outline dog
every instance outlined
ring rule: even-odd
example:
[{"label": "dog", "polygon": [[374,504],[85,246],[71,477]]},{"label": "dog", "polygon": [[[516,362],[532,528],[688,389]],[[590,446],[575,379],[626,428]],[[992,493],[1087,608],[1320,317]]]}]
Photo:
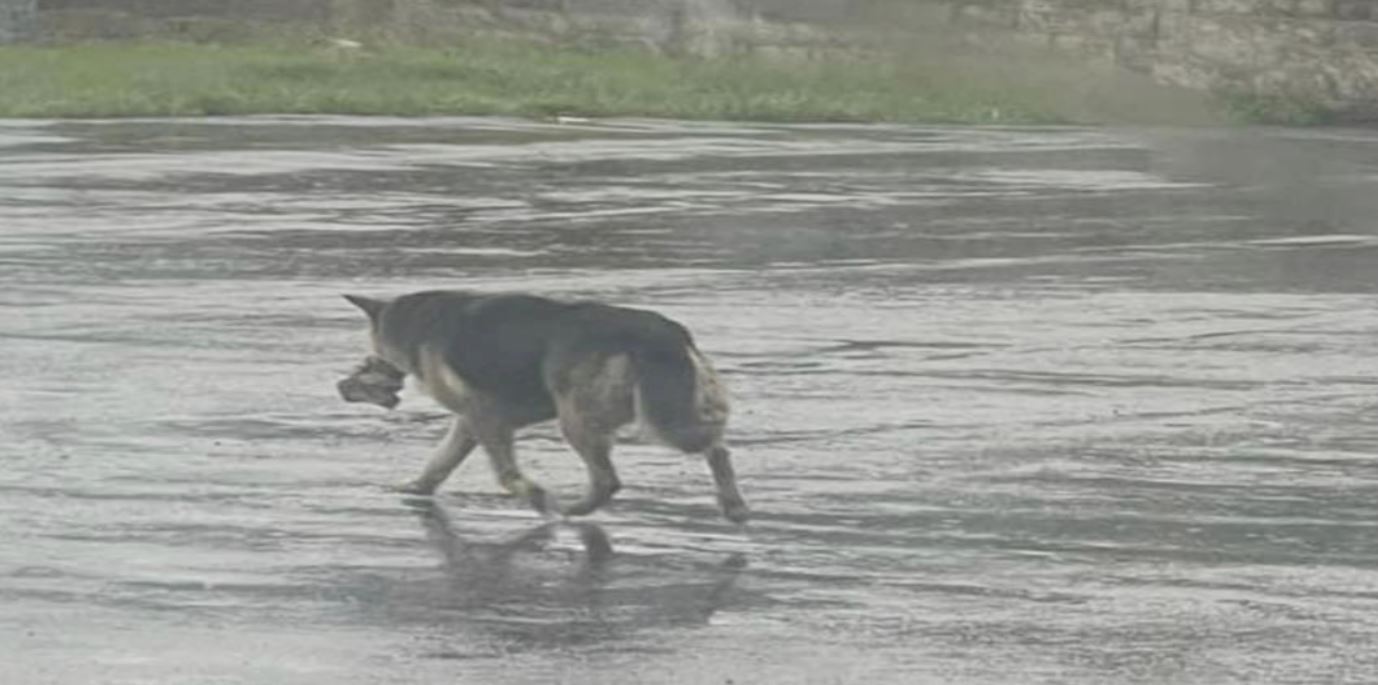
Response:
[{"label": "dog", "polygon": [[[338,384],[344,399],[393,406],[402,376],[411,376],[421,390],[456,416],[436,452],[419,476],[396,487],[411,494],[431,495],[477,446],[483,446],[500,485],[545,515],[585,516],[606,504],[622,486],[610,457],[618,429],[639,420],[657,440],[684,453],[704,455],[714,480],[718,504],[727,519],[742,524],[749,516],[723,438],[730,410],[725,386],[683,325],[654,312],[587,301],[563,301],[527,294],[486,294],[431,289],[386,300],[354,295],[343,296],[367,315],[373,354],[355,374]],[[581,499],[566,506],[522,473],[515,460],[513,442],[516,429],[555,418],[565,439],[585,463],[590,483]]]}]

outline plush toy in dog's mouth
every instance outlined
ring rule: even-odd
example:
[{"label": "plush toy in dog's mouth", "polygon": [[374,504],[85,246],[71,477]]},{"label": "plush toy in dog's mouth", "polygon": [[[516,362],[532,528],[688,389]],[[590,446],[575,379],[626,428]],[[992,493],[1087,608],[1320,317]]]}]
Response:
[{"label": "plush toy in dog's mouth", "polygon": [[398,394],[403,387],[404,372],[380,358],[375,356],[368,356],[350,375],[337,383],[337,390],[346,402],[366,402],[390,409],[394,408],[400,401]]}]

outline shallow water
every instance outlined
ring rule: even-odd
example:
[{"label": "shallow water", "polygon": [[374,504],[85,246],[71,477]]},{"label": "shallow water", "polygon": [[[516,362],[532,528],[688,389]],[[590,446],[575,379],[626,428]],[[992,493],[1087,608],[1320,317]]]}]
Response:
[{"label": "shallow water", "polygon": [[[979,129],[884,126],[770,126],[629,121],[551,124],[485,119],[252,118],[218,120],[0,123],[0,537],[0,683],[1088,683],[1371,682],[1378,673],[1378,269],[1378,134],[1358,131]],[[390,494],[380,487],[415,474],[443,430],[444,416],[415,392],[394,412],[338,402],[332,385],[365,351],[360,320],[338,293],[389,294],[435,286],[533,290],[657,308],[690,325],[733,387],[736,468],[757,517],[742,530],[718,517],[705,465],[646,444],[626,444],[615,457],[626,488],[610,508],[576,525],[546,524],[498,491],[481,455],[469,461],[433,501]],[[518,443],[528,474],[571,495],[581,484],[582,466],[546,428]]]}]

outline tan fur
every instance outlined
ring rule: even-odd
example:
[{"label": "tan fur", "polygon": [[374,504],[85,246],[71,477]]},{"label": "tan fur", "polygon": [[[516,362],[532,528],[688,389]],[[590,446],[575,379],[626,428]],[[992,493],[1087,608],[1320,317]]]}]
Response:
[{"label": "tan fur", "polygon": [[593,359],[575,366],[567,375],[568,390],[556,397],[560,417],[578,415],[580,423],[601,431],[614,431],[634,419],[633,400],[636,384],[636,376],[629,358],[625,354],[601,359]]},{"label": "tan fur", "polygon": [[697,350],[691,350],[691,356],[696,372],[696,407],[699,420],[705,424],[720,426],[725,426],[730,410],[726,388],[709,360]]},{"label": "tan fur", "polygon": [[573,367],[562,380],[566,389],[556,394],[556,407],[561,430],[568,442],[585,463],[589,478],[589,488],[582,499],[565,509],[565,513],[575,515],[588,513],[606,503],[622,486],[609,457],[617,430],[634,419],[634,401],[636,378],[630,359],[624,354],[611,357],[590,359]]},{"label": "tan fur", "polygon": [[470,394],[465,384],[445,362],[441,352],[426,345],[421,350],[417,372],[421,379],[420,389],[443,406],[457,414],[463,415],[469,412],[470,402]]}]

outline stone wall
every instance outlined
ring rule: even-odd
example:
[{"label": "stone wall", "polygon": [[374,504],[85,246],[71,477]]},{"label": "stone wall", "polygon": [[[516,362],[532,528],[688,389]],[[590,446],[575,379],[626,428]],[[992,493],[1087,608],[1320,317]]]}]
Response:
[{"label": "stone wall", "polygon": [[31,38],[34,33],[36,24],[36,0],[0,0],[0,44],[12,43]]},{"label": "stone wall", "polygon": [[979,30],[981,35],[1011,34],[1030,43],[1081,54],[1149,74],[1160,82],[1200,90],[1273,98],[1287,98],[1319,105],[1349,119],[1378,120],[1378,0],[952,0],[952,20],[960,27]]},{"label": "stone wall", "polygon": [[113,39],[154,35],[201,40],[234,39],[267,28],[289,30],[303,28],[341,35],[391,36],[403,40],[442,40],[467,31],[516,34],[589,43],[630,44],[670,53],[714,55],[740,51],[806,53],[843,48],[848,40],[823,23],[771,20],[733,0],[18,0],[37,5],[43,37],[53,40]]},{"label": "stone wall", "polygon": [[[847,39],[833,36],[830,29],[801,22],[770,21],[744,9],[736,0],[491,0],[473,3],[482,6],[493,18],[496,26],[531,28],[562,38],[644,46],[661,52],[710,56],[741,52],[797,51],[804,53],[843,45]],[[450,7],[464,3],[451,0]]]},{"label": "stone wall", "polygon": [[52,41],[130,39],[152,36],[199,41],[232,40],[244,38],[267,26],[298,27],[324,24],[329,19],[332,0],[37,0],[39,32],[41,39]]},{"label": "stone wall", "polygon": [[358,29],[392,31],[401,38],[444,38],[449,31],[478,29],[599,43],[635,44],[666,52],[711,55],[750,52],[803,56],[874,47],[876,40],[928,42],[954,39],[990,46],[1023,45],[1068,52],[1150,75],[1159,82],[1199,90],[1295,100],[1331,109],[1350,119],[1378,120],[1378,0],[0,0],[0,41],[31,23],[36,1],[43,31],[50,36],[115,37],[169,32],[199,39],[234,35],[236,21],[272,25],[307,23],[338,34]]}]

